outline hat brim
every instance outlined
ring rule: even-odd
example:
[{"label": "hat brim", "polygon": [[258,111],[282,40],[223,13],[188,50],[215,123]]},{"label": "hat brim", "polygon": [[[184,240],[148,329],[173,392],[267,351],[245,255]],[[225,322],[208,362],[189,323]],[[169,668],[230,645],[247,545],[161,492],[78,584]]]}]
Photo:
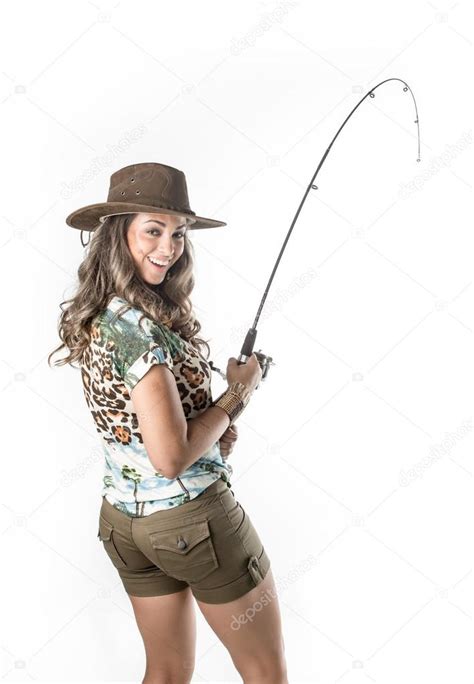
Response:
[{"label": "hat brim", "polygon": [[70,226],[77,229],[85,231],[94,231],[103,221],[107,216],[111,215],[135,213],[159,213],[171,215],[188,216],[190,220],[194,222],[188,226],[188,230],[218,227],[228,225],[224,222],[204,217],[188,215],[180,211],[165,208],[122,202],[115,203],[111,202],[106,202],[89,205],[76,210],[67,216],[66,223]]}]

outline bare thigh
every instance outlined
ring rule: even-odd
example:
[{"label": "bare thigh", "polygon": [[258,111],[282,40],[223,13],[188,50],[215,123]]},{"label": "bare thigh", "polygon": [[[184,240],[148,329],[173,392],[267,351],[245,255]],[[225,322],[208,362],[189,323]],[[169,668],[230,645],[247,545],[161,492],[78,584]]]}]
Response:
[{"label": "bare thigh", "polygon": [[270,568],[265,577],[254,589],[236,600],[222,604],[209,604],[197,601],[199,608],[210,626],[228,650],[235,666],[246,682],[271,682],[275,684],[286,683],[286,670],[280,612],[274,579]]},{"label": "bare thigh", "polygon": [[189,587],[182,591],[162,596],[146,597],[129,596],[135,615],[138,627],[143,639],[146,653],[146,670],[145,681],[171,681],[181,684],[186,684],[191,681],[195,663],[196,621],[193,596]]}]

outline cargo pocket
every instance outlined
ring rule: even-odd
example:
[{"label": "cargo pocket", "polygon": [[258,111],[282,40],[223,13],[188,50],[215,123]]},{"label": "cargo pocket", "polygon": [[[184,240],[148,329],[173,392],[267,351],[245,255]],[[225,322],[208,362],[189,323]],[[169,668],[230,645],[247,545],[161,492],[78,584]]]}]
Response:
[{"label": "cargo pocket", "polygon": [[99,524],[98,537],[103,542],[104,548],[114,566],[118,569],[127,567],[126,563],[118,551],[114,541],[113,534],[114,529],[112,524],[107,521],[101,516],[99,518]]},{"label": "cargo pocket", "polygon": [[208,521],[205,520],[188,525],[179,526],[170,530],[159,531],[149,535],[151,544],[156,552],[159,567],[172,577],[191,583],[198,582],[212,573],[219,565],[211,535]]}]

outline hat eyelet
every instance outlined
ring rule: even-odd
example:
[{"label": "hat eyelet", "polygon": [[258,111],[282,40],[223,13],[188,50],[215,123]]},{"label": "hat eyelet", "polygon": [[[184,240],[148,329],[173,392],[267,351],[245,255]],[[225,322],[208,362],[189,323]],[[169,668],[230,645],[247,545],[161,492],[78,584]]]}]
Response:
[{"label": "hat eyelet", "polygon": [[137,195],[141,193],[140,192],[138,189],[136,192]]},{"label": "hat eyelet", "polygon": [[133,178],[131,178],[130,181],[133,182],[136,180]]},{"label": "hat eyelet", "polygon": [[121,194],[123,197],[125,195],[125,191],[122,191]]}]

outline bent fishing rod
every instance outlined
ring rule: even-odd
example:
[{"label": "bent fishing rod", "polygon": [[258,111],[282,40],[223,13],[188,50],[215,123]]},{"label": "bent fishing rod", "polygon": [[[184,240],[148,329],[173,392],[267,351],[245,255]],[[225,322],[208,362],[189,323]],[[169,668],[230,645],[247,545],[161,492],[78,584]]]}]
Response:
[{"label": "bent fishing rod", "polygon": [[[359,101],[346,118],[336,133],[321,159],[306,189],[292,222],[272,271],[259,306],[252,326],[247,333],[238,358],[238,365],[243,364],[252,355],[257,335],[257,325],[266,299],[275,274],[292,231],[302,208],[310,191],[319,189],[315,182],[316,178],[335,141],[350,118],[367,97],[375,98],[375,89],[390,81],[398,81],[403,84],[403,92],[410,92],[415,109],[415,118],[414,122],[417,126],[418,148],[417,162],[421,162],[420,149],[420,139],[418,111],[415,98],[411,89],[405,81],[395,77],[384,80],[369,90],[363,98]],[[270,365],[275,365],[273,359],[260,350],[255,353],[262,371],[262,380],[266,379]],[[218,368],[210,360],[209,364],[212,369],[217,372],[226,380],[226,373]]]}]

